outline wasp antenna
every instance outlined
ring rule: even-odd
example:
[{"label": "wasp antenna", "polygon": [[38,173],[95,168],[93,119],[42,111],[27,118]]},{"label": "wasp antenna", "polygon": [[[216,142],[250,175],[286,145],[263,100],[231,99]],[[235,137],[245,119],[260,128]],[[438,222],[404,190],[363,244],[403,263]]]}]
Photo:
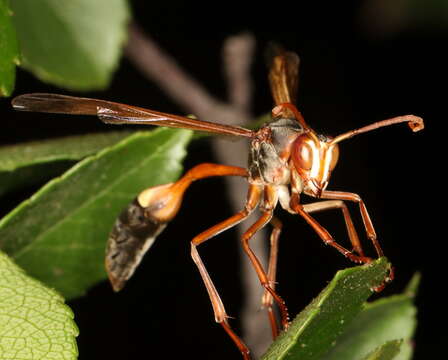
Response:
[{"label": "wasp antenna", "polygon": [[411,115],[406,115],[400,116],[394,118],[388,119],[371,124],[364,127],[347,132],[337,136],[329,143],[335,144],[344,140],[352,137],[359,134],[368,132],[379,128],[388,126],[400,123],[407,122],[409,126],[413,132],[417,132],[424,129],[424,122],[422,118],[417,116]]}]

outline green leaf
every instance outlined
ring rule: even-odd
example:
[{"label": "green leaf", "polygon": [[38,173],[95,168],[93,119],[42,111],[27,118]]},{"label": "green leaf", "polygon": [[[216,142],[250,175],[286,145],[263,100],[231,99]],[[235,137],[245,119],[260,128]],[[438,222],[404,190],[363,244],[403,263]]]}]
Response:
[{"label": "green leaf", "polygon": [[52,0],[19,0],[11,3],[14,14],[14,22],[16,26],[24,68],[30,71],[41,80],[64,88],[76,90],[89,90],[105,88],[109,83],[113,72],[117,66],[123,44],[126,38],[126,28],[129,17],[127,1],[123,0],[72,0],[68,1]]},{"label": "green leaf", "polygon": [[54,176],[59,175],[73,165],[73,162],[81,159],[117,142],[130,135],[131,131],[117,131],[104,133],[73,136],[47,140],[31,142],[7,146],[0,148],[0,196],[12,190],[40,182],[49,179]]},{"label": "green leaf", "polygon": [[264,360],[297,359],[303,360],[320,359],[334,343],[338,337],[361,310],[366,299],[373,293],[372,289],[382,284],[388,275],[391,266],[384,257],[367,265],[359,266],[339,271],[329,285],[301,312],[291,324],[289,330],[281,334],[271,346],[263,357]]},{"label": "green leaf", "polygon": [[397,359],[397,356],[400,351],[400,349],[402,342],[401,340],[391,340],[382,345],[366,356],[363,360],[390,360]]},{"label": "green leaf", "polygon": [[13,360],[17,359],[38,360],[59,359],[64,360],[77,359],[78,353],[75,338],[78,334],[78,329],[73,320],[73,314],[69,307],[64,304],[64,299],[53,290],[46,287],[38,281],[29,277],[4,254],[0,252],[0,360]]},{"label": "green leaf", "polygon": [[385,343],[394,340],[404,340],[401,349],[400,355],[395,359],[399,360],[410,359],[412,354],[412,349],[410,342],[416,327],[416,309],[413,303],[414,298],[418,284],[419,275],[417,274],[412,280],[403,294],[380,299],[374,302],[366,304],[363,310],[349,326],[343,334],[337,339],[337,343],[324,358],[327,360],[356,360],[364,358],[368,353]]},{"label": "green leaf", "polygon": [[11,20],[12,13],[9,7],[9,1],[5,0],[0,0],[0,96],[10,96],[14,88],[15,78],[15,66],[19,64],[19,57],[17,39],[15,30]]},{"label": "green leaf", "polygon": [[156,185],[171,182],[177,178],[181,171],[181,161],[185,154],[185,147],[191,137],[191,131],[162,128],[154,131],[136,133],[117,144],[83,160],[59,178],[53,180],[28,200],[24,202],[0,221],[0,247],[12,257],[32,276],[57,289],[67,298],[71,298],[82,295],[88,287],[105,278],[104,259],[107,238],[117,216],[137,194],[145,188]]}]

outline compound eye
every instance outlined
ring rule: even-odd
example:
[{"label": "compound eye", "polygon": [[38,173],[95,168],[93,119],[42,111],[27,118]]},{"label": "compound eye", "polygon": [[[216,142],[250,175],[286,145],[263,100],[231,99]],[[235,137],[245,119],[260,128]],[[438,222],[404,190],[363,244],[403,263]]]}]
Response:
[{"label": "compound eye", "polygon": [[306,140],[308,139],[301,136],[295,141],[293,153],[293,160],[296,166],[297,167],[304,170],[309,170],[312,168],[313,158],[313,152],[312,148]]},{"label": "compound eye", "polygon": [[338,161],[339,155],[339,148],[337,144],[335,144],[332,148],[331,155],[330,170],[333,170],[335,167]]}]

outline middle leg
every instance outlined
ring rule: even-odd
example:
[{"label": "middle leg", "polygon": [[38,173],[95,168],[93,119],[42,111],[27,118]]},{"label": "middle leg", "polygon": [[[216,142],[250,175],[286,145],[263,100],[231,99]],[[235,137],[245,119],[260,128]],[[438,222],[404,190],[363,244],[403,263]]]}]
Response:
[{"label": "middle leg", "polygon": [[[282,223],[277,217],[273,216],[270,222],[273,227],[270,237],[270,250],[268,266],[268,270],[267,274],[270,286],[274,291],[276,284],[276,275],[277,269],[278,251],[279,239],[282,228]],[[278,335],[278,327],[276,318],[275,313],[273,307],[273,298],[269,291],[265,290],[262,297],[262,307],[267,309],[269,319],[271,327],[273,339],[275,339]]]},{"label": "middle leg", "polygon": [[261,188],[255,185],[250,185],[248,193],[246,205],[244,209],[226,220],[212,227],[198,235],[191,241],[191,255],[199,271],[209,296],[212,305],[215,318],[215,321],[220,324],[231,338],[242,354],[243,358],[246,360],[250,360],[249,349],[231,328],[228,322],[228,316],[225,310],[224,305],[214,284],[198,252],[197,247],[198,246],[216,235],[246,219],[257,205],[261,196]]},{"label": "middle leg", "polygon": [[[281,223],[275,218],[273,220],[273,211],[278,199],[276,189],[271,186],[265,186],[264,191],[264,198],[263,203],[260,207],[262,214],[258,220],[243,234],[242,239],[243,249],[248,256],[256,272],[261,284],[272,297],[277,304],[280,310],[282,327],[285,329],[289,326],[289,317],[287,308],[283,299],[275,292],[273,284],[275,280],[275,276],[277,243],[280,232]],[[265,226],[270,221],[274,221],[274,231],[271,240],[274,240],[274,246],[271,253],[268,275],[259,260],[249,245],[250,240],[257,231]],[[266,303],[271,322],[272,330],[274,337],[278,332],[276,322],[272,307],[272,301],[267,299]]]}]

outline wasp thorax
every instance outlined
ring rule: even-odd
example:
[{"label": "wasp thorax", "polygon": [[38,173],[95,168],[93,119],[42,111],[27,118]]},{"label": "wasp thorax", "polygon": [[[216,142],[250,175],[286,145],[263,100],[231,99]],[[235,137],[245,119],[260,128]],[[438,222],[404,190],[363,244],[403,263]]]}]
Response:
[{"label": "wasp thorax", "polygon": [[332,144],[330,138],[322,136],[318,136],[313,132],[307,132],[297,137],[291,148],[291,157],[295,168],[303,182],[304,192],[312,196],[319,197],[328,184],[329,178],[338,160],[339,150],[337,144]]}]

